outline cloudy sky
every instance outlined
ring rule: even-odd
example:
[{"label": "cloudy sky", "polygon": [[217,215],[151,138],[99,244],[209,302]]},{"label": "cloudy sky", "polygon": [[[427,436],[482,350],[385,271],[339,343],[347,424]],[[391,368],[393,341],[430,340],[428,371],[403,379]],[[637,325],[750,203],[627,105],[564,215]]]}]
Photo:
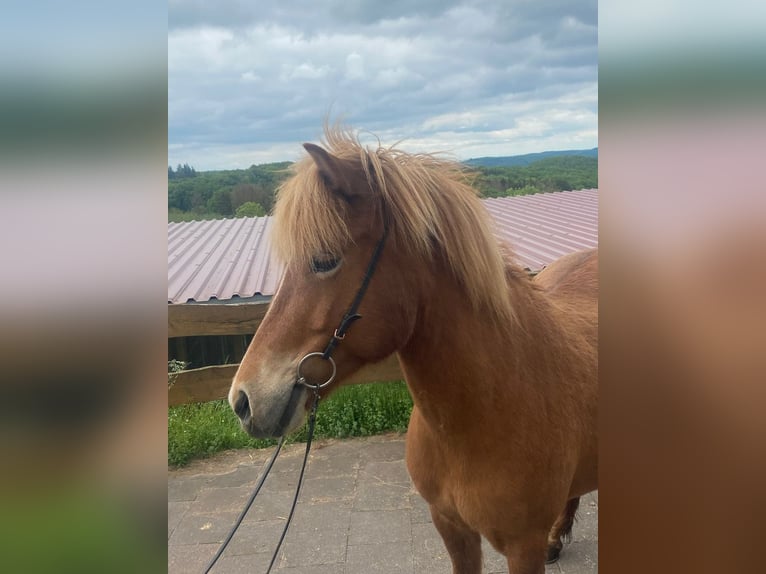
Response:
[{"label": "cloudy sky", "polygon": [[303,141],[319,141],[322,123],[328,113],[355,128],[374,134],[384,143],[402,142],[401,147],[413,151],[445,151],[460,159],[517,154],[557,149],[579,149],[597,147],[597,0],[321,0],[170,0],[168,48],[169,165],[187,162],[199,170],[241,168],[260,163],[298,159]]}]

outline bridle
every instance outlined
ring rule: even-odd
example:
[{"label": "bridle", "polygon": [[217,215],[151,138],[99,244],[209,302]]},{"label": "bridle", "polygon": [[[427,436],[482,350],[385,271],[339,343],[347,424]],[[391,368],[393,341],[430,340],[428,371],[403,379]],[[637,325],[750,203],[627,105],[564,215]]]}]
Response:
[{"label": "bridle", "polygon": [[[348,329],[354,322],[362,317],[358,311],[375,271],[388,235],[388,226],[384,224],[384,230],[374,249],[361,284],[351,304],[322,352],[310,352],[299,361],[296,372],[295,386],[301,385],[313,390],[313,400],[309,415],[306,447],[302,465],[292,505],[280,538],[274,552],[266,574],[270,573],[290,525],[297,503],[302,485],[306,465],[314,433],[316,414],[320,398],[320,390],[328,386],[335,378],[337,370],[332,354],[340,342],[344,340]],[[268,462],[264,471],[259,479],[253,492],[231,530],[204,572],[208,574],[225,550],[252,505],[282,448],[285,438],[284,434],[280,439],[274,452]],[[317,357],[330,363],[332,370],[327,380],[320,384],[310,384],[302,373],[302,366],[309,358]]]},{"label": "bridle", "polygon": [[[298,364],[296,384],[301,384],[315,391],[315,392],[329,385],[334,379],[337,371],[335,362],[332,357],[332,353],[339,343],[345,338],[347,330],[353,322],[361,318],[357,311],[367,290],[378,263],[388,234],[388,229],[386,225],[382,235],[377,243],[360,286],[351,304],[327,344],[323,352],[311,352],[304,356]],[[311,357],[318,357],[329,362],[332,368],[332,373],[324,383],[316,385],[309,384],[301,373],[301,369],[304,362]]]}]

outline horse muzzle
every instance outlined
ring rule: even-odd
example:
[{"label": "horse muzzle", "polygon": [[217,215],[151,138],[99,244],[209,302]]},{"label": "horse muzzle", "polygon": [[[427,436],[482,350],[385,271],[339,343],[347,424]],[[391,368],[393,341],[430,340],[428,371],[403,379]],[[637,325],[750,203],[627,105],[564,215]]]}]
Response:
[{"label": "horse muzzle", "polygon": [[299,408],[306,403],[307,389],[300,385],[294,385],[285,400],[275,401],[281,405],[276,404],[267,408],[262,404],[254,403],[247,391],[241,388],[237,392],[235,397],[230,397],[230,403],[241,424],[242,428],[251,436],[255,438],[278,438],[294,430],[302,424],[307,410]]}]

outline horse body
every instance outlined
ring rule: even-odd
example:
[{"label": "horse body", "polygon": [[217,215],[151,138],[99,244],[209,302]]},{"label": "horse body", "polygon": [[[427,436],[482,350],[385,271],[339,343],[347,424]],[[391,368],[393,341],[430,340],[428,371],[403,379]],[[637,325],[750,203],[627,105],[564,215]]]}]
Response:
[{"label": "horse body", "polygon": [[[407,346],[398,353],[415,405],[407,434],[407,465],[415,486],[432,507],[434,518],[450,536],[473,540],[473,545],[480,544],[469,532],[482,533],[500,553],[508,554],[513,548],[537,547],[542,554],[549,543],[548,535],[567,502],[595,489],[597,476],[596,403],[596,329],[593,293],[582,294],[567,283],[583,284],[581,275],[597,276],[597,253],[589,252],[560,262],[538,276],[537,285],[516,271],[509,277],[520,314],[517,325],[499,325],[475,313],[456,293],[448,293],[443,281],[431,296],[430,313],[423,317]],[[575,337],[570,334],[570,323],[584,330]],[[456,572],[479,572],[475,564],[470,568],[456,568]]]},{"label": "horse body", "polygon": [[397,352],[414,404],[407,439],[407,464],[415,486],[430,505],[433,521],[447,547],[456,574],[481,572],[481,534],[506,556],[512,574],[542,574],[547,553],[555,557],[571,527],[579,496],[597,487],[597,255],[595,251],[570,255],[552,264],[533,280],[513,263],[510,251],[496,244],[488,214],[456,164],[423,154],[413,155],[391,148],[366,149],[348,132],[327,130],[330,152],[311,143],[304,146],[310,155],[295,166],[295,175],[278,192],[272,242],[287,265],[285,275],[231,385],[229,400],[246,430],[254,436],[280,436],[302,425],[311,397],[307,386],[296,384],[296,368],[301,363],[301,376],[315,384],[327,379],[329,361],[301,359],[324,348],[366,273],[367,266],[386,238],[375,273],[358,310],[363,318],[333,351],[337,380],[320,392],[324,396],[360,367]]}]

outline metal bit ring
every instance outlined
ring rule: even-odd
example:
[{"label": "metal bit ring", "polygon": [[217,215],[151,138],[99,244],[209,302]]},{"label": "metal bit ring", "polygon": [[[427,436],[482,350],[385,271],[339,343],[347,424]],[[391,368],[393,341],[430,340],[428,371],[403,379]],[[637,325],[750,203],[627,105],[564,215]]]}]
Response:
[{"label": "metal bit ring", "polygon": [[[311,352],[304,356],[299,363],[297,369],[297,382],[311,389],[316,390],[323,388],[330,384],[334,379],[336,375],[336,365],[333,359],[329,356],[325,358],[321,352]],[[329,361],[332,367],[332,372],[329,378],[324,383],[317,385],[309,384],[301,373],[301,369],[304,362],[308,359],[315,356],[327,361]]]}]

